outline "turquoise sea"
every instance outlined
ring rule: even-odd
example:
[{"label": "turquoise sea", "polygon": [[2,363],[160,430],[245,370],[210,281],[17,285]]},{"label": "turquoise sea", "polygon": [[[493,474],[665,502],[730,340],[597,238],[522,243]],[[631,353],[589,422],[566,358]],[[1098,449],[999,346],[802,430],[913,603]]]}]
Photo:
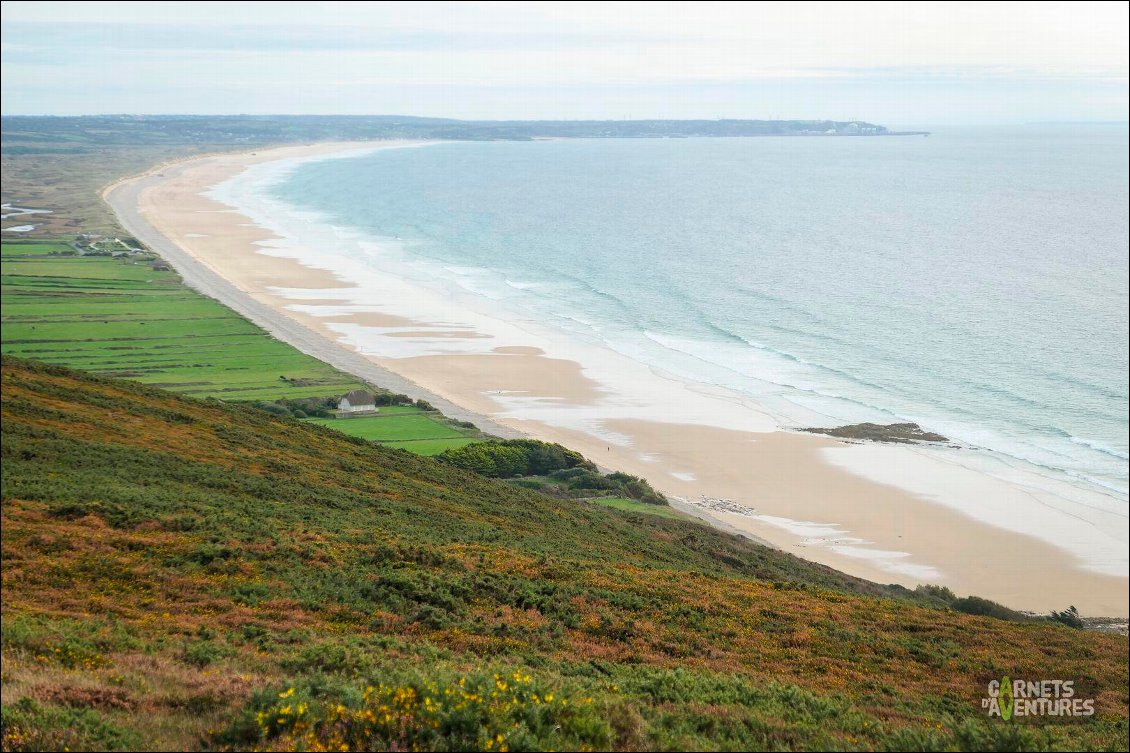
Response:
[{"label": "turquoise sea", "polygon": [[362,261],[441,289],[480,296],[505,310],[592,343],[602,344],[690,383],[716,384],[747,395],[789,426],[830,425],[861,421],[914,421],[1013,464],[1126,499],[1128,483],[1128,129],[1124,126],[1032,126],[1007,129],[938,129],[929,137],[578,140],[444,144],[304,163],[269,189],[274,198],[373,240]]}]

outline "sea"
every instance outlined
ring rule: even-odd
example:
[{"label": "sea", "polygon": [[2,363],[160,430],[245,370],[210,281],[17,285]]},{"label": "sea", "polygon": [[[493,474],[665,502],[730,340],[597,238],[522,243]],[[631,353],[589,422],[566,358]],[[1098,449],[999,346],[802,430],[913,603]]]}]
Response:
[{"label": "sea", "polygon": [[743,395],[787,427],[833,426],[861,422],[914,422],[1001,463],[1099,492],[1125,511],[1128,485],[1128,133],[1126,125],[1034,125],[1013,127],[936,127],[929,136],[544,140],[520,142],[454,142],[298,162],[259,186],[268,200],[334,228],[337,237],[365,240],[347,245],[355,263],[537,324],[576,341],[608,349],[682,381]]}]

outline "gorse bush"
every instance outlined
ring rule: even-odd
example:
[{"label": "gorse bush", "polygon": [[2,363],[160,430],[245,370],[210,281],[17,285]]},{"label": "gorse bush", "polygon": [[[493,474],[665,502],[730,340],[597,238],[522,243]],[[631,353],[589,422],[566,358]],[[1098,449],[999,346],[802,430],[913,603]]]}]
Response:
[{"label": "gorse bush", "polygon": [[242,744],[270,750],[438,750],[443,751],[590,750],[609,749],[615,737],[605,704],[586,694],[568,696],[519,670],[502,674],[474,673],[460,676],[412,677],[369,685],[358,693],[341,693],[327,699],[316,689],[290,687],[271,696],[261,696],[252,703],[244,719],[217,735],[217,741]]}]

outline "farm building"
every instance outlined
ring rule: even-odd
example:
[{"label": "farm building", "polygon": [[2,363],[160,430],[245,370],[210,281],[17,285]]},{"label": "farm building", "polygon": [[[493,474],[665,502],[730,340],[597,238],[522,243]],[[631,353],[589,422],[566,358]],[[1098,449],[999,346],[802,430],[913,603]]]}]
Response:
[{"label": "farm building", "polygon": [[338,417],[348,417],[374,414],[378,412],[374,396],[363,390],[352,390],[340,399],[337,413]]}]

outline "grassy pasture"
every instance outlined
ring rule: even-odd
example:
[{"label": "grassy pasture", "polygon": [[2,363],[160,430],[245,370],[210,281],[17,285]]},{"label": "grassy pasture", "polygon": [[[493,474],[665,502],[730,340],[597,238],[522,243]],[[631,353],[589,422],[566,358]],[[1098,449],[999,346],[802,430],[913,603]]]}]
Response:
[{"label": "grassy pasture", "polygon": [[130,378],[189,395],[245,401],[332,395],[363,386],[355,379],[282,343],[220,304],[185,287],[174,272],[154,270],[144,262],[119,258],[51,256],[70,249],[63,243],[5,242],[2,248],[0,331],[2,352],[84,369],[105,375]]},{"label": "grassy pasture", "polygon": [[407,406],[380,407],[379,415],[344,419],[307,419],[307,422],[329,427],[348,435],[404,449],[420,455],[435,455],[447,449],[464,445],[474,441],[472,431],[451,426],[438,415]]},{"label": "grassy pasture", "polygon": [[25,241],[21,242],[5,242],[0,245],[0,254],[5,257],[12,256],[34,256],[47,255],[53,253],[69,253],[72,249],[65,243]]},{"label": "grassy pasture", "polygon": [[449,439],[430,439],[383,442],[385,446],[407,450],[417,455],[430,456],[437,455],[450,448],[460,447],[479,440],[471,438],[453,438]]},{"label": "grassy pasture", "polygon": [[392,441],[459,438],[465,435],[424,413],[415,415],[407,414],[384,416],[361,417],[345,419],[309,419],[313,423],[328,426],[344,433],[372,441]]},{"label": "grassy pasture", "polygon": [[621,497],[608,497],[588,500],[593,504],[626,512],[639,513],[675,519],[688,520],[688,516],[670,507],[645,503]]}]

